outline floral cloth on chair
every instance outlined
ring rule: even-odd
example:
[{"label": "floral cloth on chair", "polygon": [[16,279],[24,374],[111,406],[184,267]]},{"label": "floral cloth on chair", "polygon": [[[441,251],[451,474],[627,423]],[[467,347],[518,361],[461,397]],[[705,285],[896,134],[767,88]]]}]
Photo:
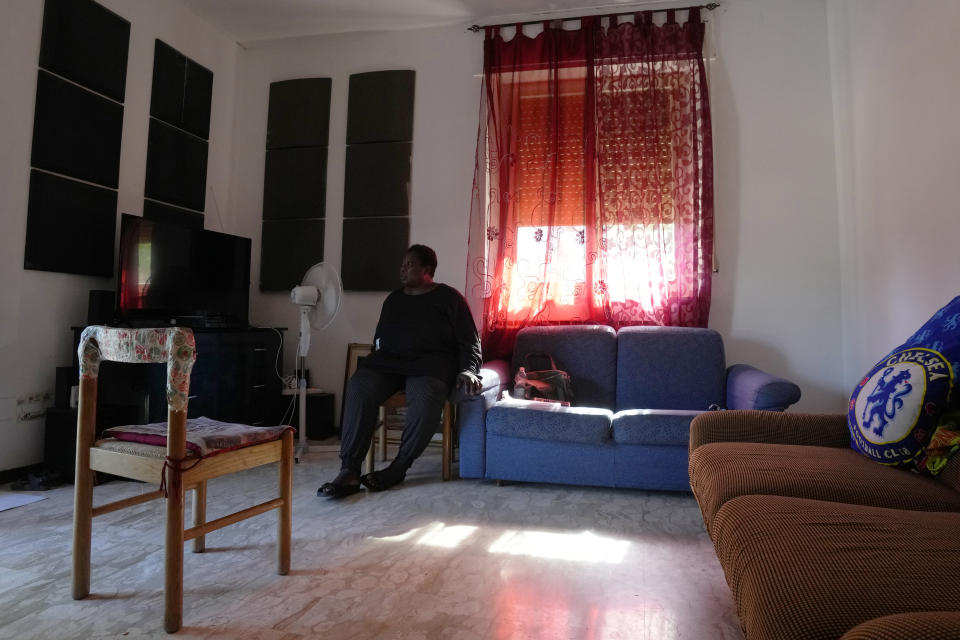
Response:
[{"label": "floral cloth on chair", "polygon": [[[279,439],[284,431],[294,429],[286,425],[271,426],[265,427],[223,422],[204,417],[189,418],[186,423],[186,447],[189,452],[204,458],[228,451]],[[163,422],[143,425],[132,425],[113,427],[104,431],[103,436],[124,441],[160,446],[165,446],[167,442],[167,424]]]},{"label": "floral cloth on chair", "polygon": [[169,407],[175,411],[184,411],[187,407],[191,371],[196,359],[196,347],[193,332],[189,329],[180,327],[127,329],[90,326],[83,331],[78,349],[81,377],[97,380],[101,360],[132,363],[167,363],[167,396]]}]

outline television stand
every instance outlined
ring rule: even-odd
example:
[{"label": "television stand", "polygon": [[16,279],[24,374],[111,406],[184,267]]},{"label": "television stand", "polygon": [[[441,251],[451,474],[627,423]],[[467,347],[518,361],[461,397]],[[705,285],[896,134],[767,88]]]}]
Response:
[{"label": "television stand", "polygon": [[[224,327],[197,327],[192,329],[196,340],[197,358],[191,376],[188,418],[204,416],[223,421],[262,426],[278,425],[283,415],[282,382],[277,375],[275,366],[278,350],[282,348],[284,328]],[[167,420],[166,383],[166,367],[162,364],[133,367],[119,363],[106,363],[101,368],[101,376],[110,376],[117,383],[101,385],[104,390],[118,388],[124,393],[123,403],[135,402],[143,407],[142,414],[145,422],[161,422]],[[74,327],[74,367],[77,367],[76,351],[83,327]],[[105,397],[105,402],[120,403],[121,399]]]}]

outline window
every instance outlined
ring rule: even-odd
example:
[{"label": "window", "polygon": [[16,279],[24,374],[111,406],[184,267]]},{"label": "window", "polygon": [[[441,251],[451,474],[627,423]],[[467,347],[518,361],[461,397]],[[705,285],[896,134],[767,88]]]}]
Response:
[{"label": "window", "polygon": [[648,12],[637,14],[632,24],[582,17],[579,31],[547,27],[534,39],[521,34],[505,42],[495,28],[488,28],[485,61],[485,99],[478,140],[476,186],[471,217],[472,241],[467,294],[484,307],[481,315],[485,353],[493,357],[511,351],[513,334],[525,325],[594,322],[618,327],[635,324],[705,326],[709,310],[712,245],[712,142],[702,54],[703,26],[695,9],[685,24],[677,24],[671,11],[664,26],[653,25]]}]

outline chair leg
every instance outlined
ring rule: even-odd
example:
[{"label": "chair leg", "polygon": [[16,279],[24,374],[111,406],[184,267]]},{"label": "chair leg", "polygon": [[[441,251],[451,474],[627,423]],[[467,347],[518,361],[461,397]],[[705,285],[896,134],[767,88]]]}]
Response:
[{"label": "chair leg", "polygon": [[[167,466],[167,512],[165,550],[165,595],[164,628],[168,633],[173,633],[180,629],[182,625],[183,581],[184,524],[184,491],[182,473],[177,462]],[[171,410],[168,416],[168,433],[167,456],[174,461],[182,460],[185,452],[186,411],[175,412]]]},{"label": "chair leg", "polygon": [[373,442],[368,449],[364,463],[364,473],[369,473],[373,472],[375,468],[374,461],[374,449],[375,445]]},{"label": "chair leg", "polygon": [[278,472],[279,492],[283,502],[278,511],[277,571],[279,575],[287,575],[290,569],[292,522],[292,495],[293,479],[292,475],[293,447],[293,435],[291,431],[286,431],[282,437],[282,446],[281,459],[278,466]]},{"label": "chair leg", "polygon": [[452,405],[449,401],[445,403],[442,420],[442,481],[449,481],[452,476],[453,444],[453,409]]},{"label": "chair leg", "polygon": [[95,379],[81,378],[80,383],[75,468],[75,483],[73,545],[72,597],[79,600],[89,595],[90,589],[91,535],[92,531],[92,499],[94,472],[90,468],[90,448],[93,442],[95,428],[97,384]]},{"label": "chair leg", "polygon": [[[206,523],[206,504],[207,484],[205,480],[199,482],[193,487],[192,520],[192,526],[198,526]],[[205,549],[205,535],[201,535],[193,539],[192,546],[193,553],[202,553]]]},{"label": "chair leg", "polygon": [[379,446],[380,458],[381,462],[387,461],[387,440],[386,417],[386,410],[382,405],[379,410],[379,422],[380,426],[376,433]]}]

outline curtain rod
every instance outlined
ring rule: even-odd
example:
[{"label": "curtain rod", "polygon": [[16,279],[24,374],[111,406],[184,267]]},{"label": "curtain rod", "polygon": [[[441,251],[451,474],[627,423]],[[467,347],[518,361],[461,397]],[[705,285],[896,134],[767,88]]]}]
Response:
[{"label": "curtain rod", "polygon": [[[576,16],[574,17],[560,17],[552,18],[546,17],[542,19],[517,22],[511,22],[499,24],[485,25],[472,24],[467,30],[476,33],[487,27],[502,27],[535,24],[556,20],[562,21],[575,20],[585,16]],[[711,2],[704,5],[699,5],[658,9],[649,9],[648,11],[658,12],[657,13],[669,11],[682,11],[692,9],[701,8],[713,11],[721,6],[719,2]],[[625,15],[632,12],[617,12],[609,15]]]}]

